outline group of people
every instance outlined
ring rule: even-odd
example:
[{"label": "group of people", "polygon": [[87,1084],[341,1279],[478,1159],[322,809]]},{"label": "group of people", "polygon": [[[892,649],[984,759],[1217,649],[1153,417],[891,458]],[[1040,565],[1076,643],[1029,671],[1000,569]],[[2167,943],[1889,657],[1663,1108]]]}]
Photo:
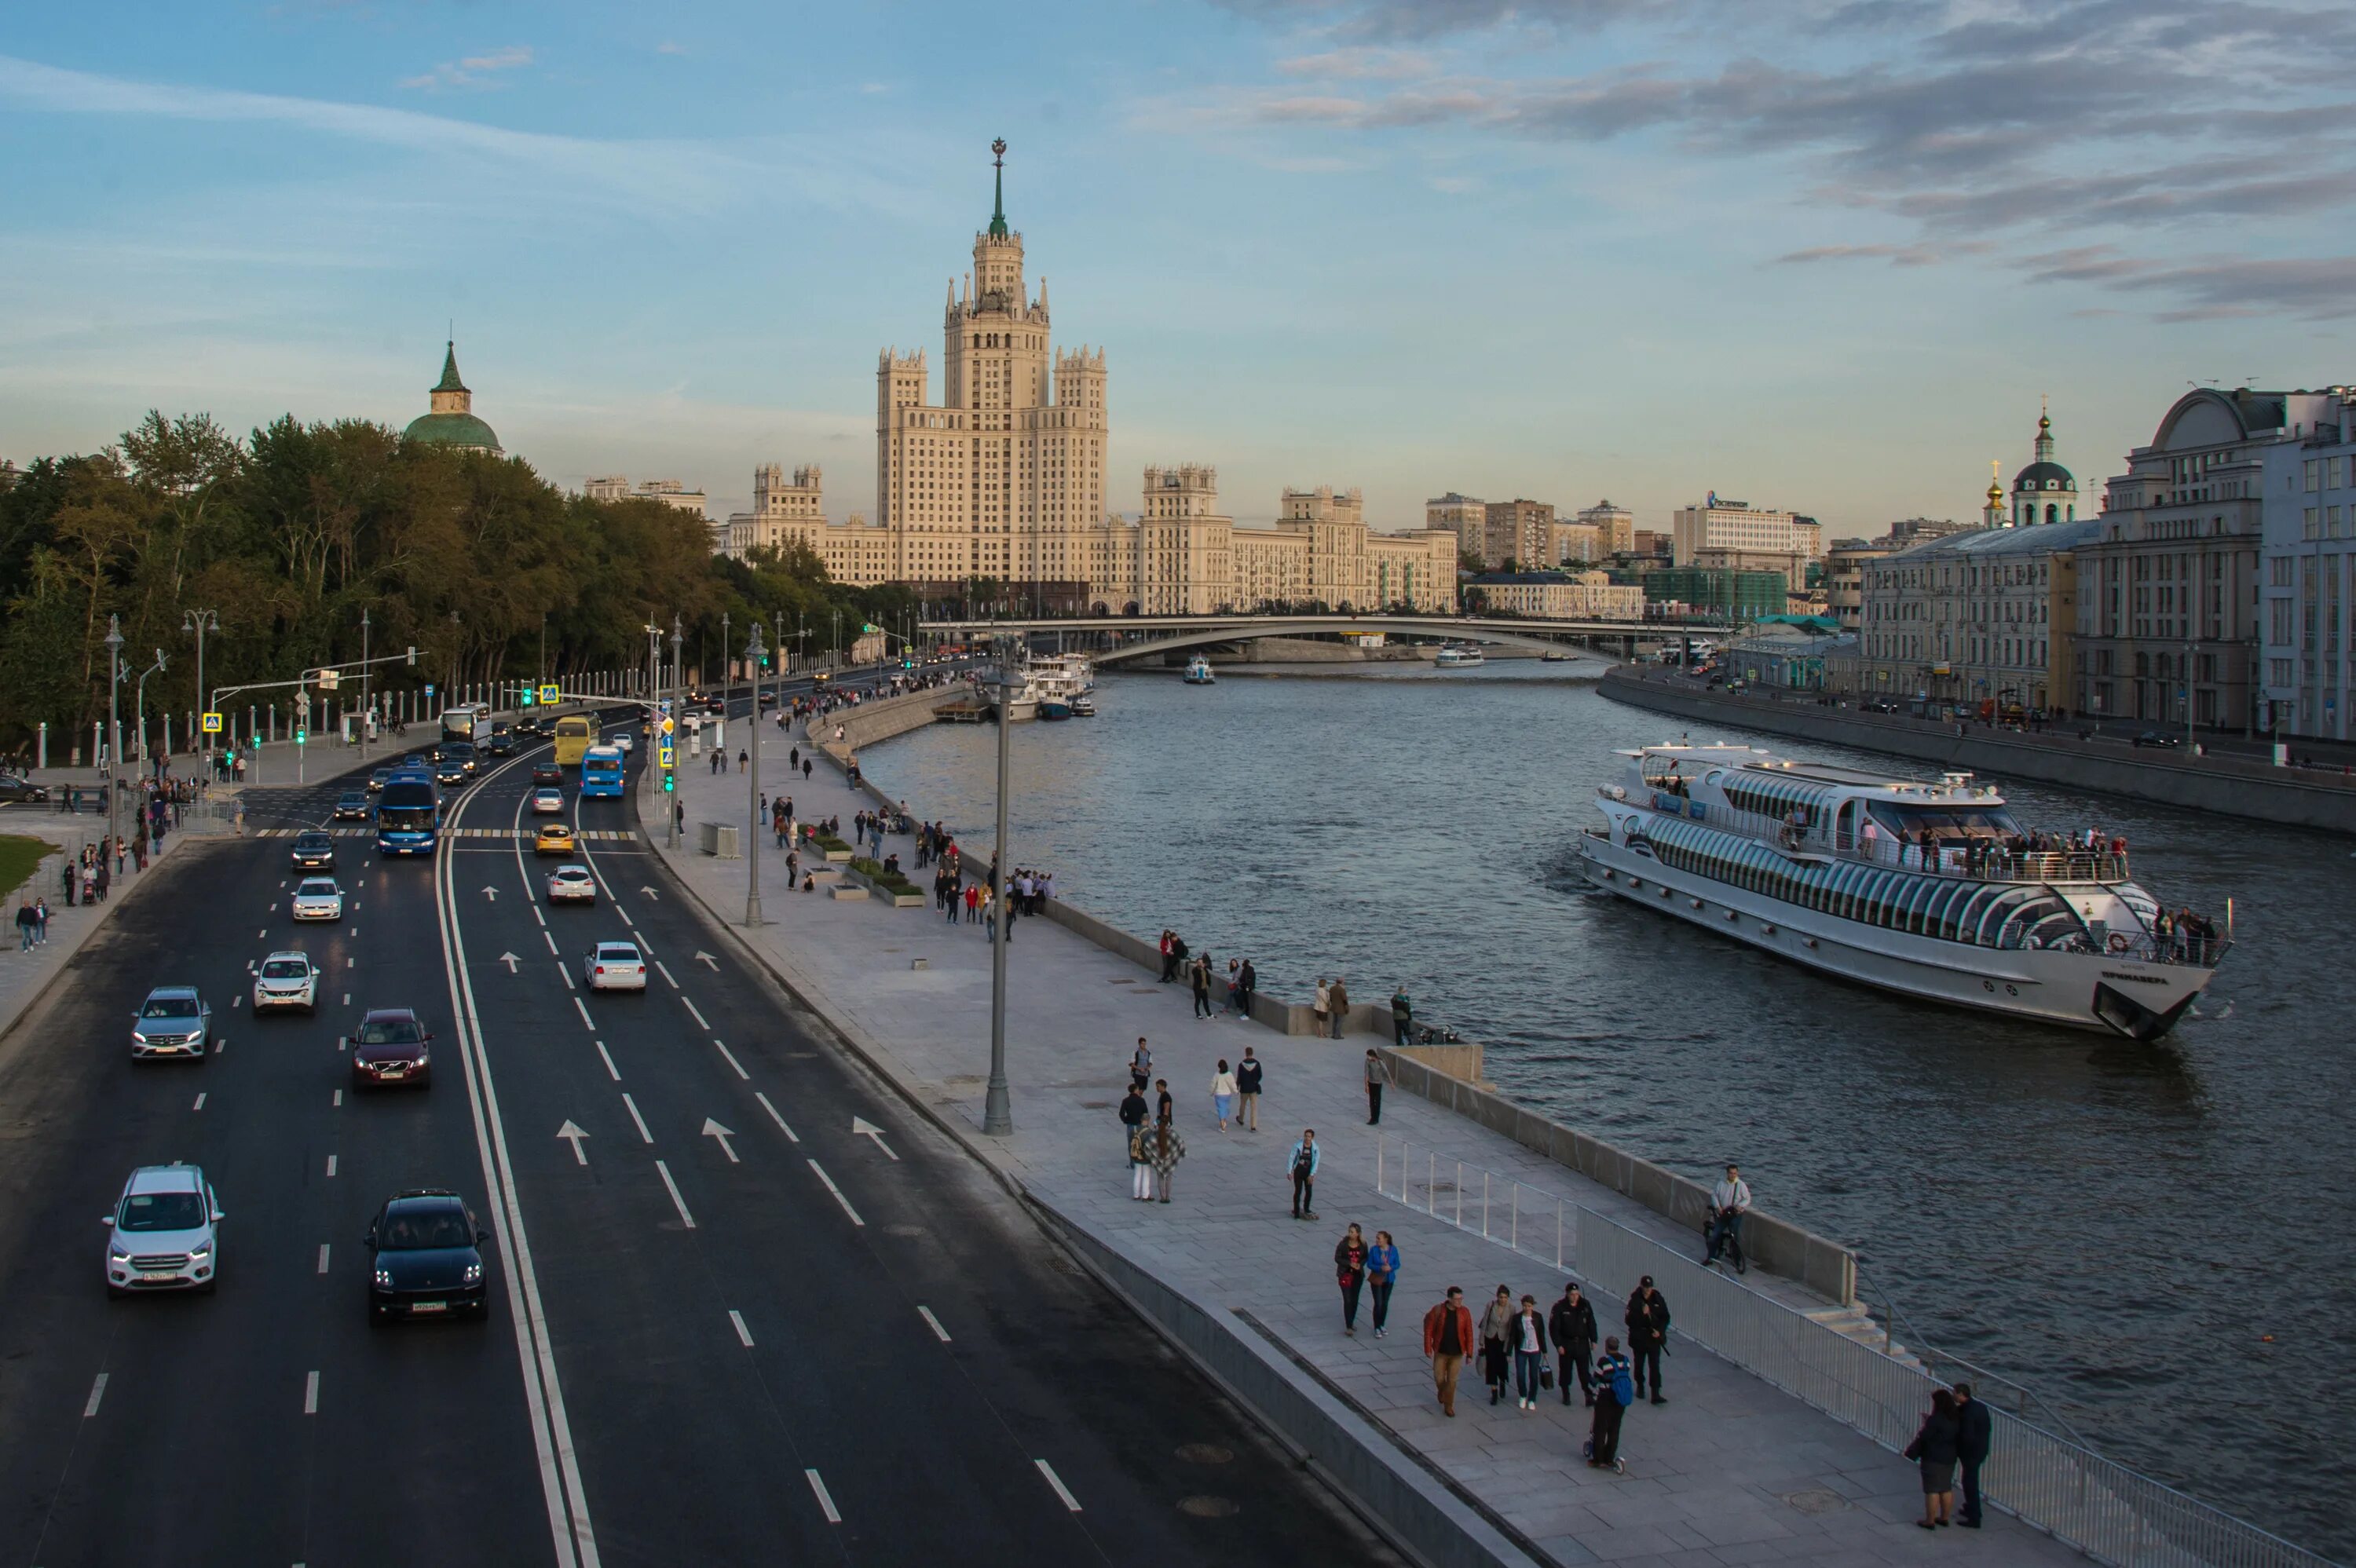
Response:
[{"label": "group of people", "polygon": [[[1598,1318],[1577,1281],[1569,1281],[1551,1308],[1542,1311],[1535,1296],[1524,1293],[1517,1301],[1509,1286],[1501,1284],[1476,1324],[1460,1286],[1451,1286],[1424,1318],[1424,1353],[1430,1360],[1439,1403],[1444,1414],[1453,1418],[1459,1381],[1465,1361],[1477,1354],[1492,1405],[1501,1403],[1510,1381],[1522,1411],[1536,1412],[1542,1392],[1555,1388],[1567,1406],[1574,1381],[1593,1414],[1586,1449],[1589,1465],[1617,1469],[1624,1412],[1648,1398],[1653,1404],[1665,1404],[1660,1360],[1670,1323],[1669,1307],[1649,1275],[1628,1297],[1623,1318],[1627,1338],[1606,1334],[1598,1351]],[[1345,1332],[1354,1328],[1355,1294],[1344,1280]],[[1398,1269],[1395,1249],[1390,1259],[1394,1278]]]}]

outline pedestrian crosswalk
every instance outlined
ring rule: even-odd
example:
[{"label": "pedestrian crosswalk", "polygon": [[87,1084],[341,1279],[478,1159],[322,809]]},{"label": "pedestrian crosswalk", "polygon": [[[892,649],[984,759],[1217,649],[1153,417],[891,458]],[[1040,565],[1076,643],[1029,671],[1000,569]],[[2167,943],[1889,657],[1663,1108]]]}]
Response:
[{"label": "pedestrian crosswalk", "polygon": [[[439,837],[450,838],[509,840],[536,838],[537,827],[527,827],[520,828],[469,827],[440,830]],[[258,829],[250,836],[262,838],[291,837],[305,832],[326,832],[336,837],[375,837],[375,828],[342,827],[323,828],[303,827],[273,827]],[[576,831],[575,838],[594,842],[627,842],[638,840],[640,834],[625,830],[594,829]]]}]

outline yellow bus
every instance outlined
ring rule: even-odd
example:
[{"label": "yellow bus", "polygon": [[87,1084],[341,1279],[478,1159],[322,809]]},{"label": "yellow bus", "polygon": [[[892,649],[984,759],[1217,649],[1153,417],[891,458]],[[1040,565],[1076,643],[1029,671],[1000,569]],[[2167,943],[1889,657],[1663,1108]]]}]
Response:
[{"label": "yellow bus", "polygon": [[585,715],[569,715],[556,720],[554,726],[554,761],[560,766],[578,766],[589,748],[597,739],[597,726],[593,719]]}]

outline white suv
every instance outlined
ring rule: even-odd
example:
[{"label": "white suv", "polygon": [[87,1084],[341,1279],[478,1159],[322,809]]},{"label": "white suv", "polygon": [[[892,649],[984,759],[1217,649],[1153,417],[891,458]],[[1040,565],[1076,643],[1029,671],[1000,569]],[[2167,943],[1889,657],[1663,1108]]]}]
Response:
[{"label": "white suv", "polygon": [[110,1296],[156,1289],[193,1289],[210,1294],[216,1286],[219,1264],[217,1227],[224,1219],[216,1196],[199,1168],[183,1163],[136,1168],[129,1179],[114,1211],[103,1218],[111,1232],[106,1253],[105,1278]]},{"label": "white suv", "polygon": [[252,985],[252,1005],[256,1015],[274,1008],[298,1008],[307,1014],[316,1012],[318,972],[305,954],[298,951],[286,951],[270,954],[261,964]]}]

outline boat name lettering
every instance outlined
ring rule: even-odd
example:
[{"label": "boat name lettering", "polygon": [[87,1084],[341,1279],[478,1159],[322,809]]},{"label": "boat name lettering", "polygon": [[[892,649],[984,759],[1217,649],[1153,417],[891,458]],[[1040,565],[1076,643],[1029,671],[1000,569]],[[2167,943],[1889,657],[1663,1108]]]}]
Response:
[{"label": "boat name lettering", "polygon": [[2139,975],[2115,971],[2105,970],[2102,972],[2104,978],[2148,985],[2165,986],[2169,982],[2163,976]]}]

